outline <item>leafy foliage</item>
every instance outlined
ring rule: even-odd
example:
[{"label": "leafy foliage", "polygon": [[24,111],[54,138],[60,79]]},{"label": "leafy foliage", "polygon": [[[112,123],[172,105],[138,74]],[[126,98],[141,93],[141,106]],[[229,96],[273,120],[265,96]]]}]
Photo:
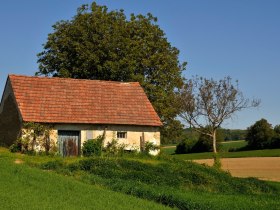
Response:
[{"label": "leafy foliage", "polygon": [[225,141],[238,140],[244,140],[246,136],[246,132],[247,132],[246,130],[236,129],[221,129],[222,133],[223,131],[224,139]]},{"label": "leafy foliage", "polygon": [[182,141],[176,146],[176,148],[175,153],[178,154],[184,154],[191,153],[193,152],[192,148],[193,149],[196,144],[197,144],[198,140],[190,139],[186,139]]},{"label": "leafy foliage", "polygon": [[19,152],[23,151],[22,150],[22,146],[21,141],[20,143],[18,139],[16,142],[9,147],[10,152],[14,153]]},{"label": "leafy foliage", "polygon": [[161,144],[176,144],[184,139],[186,139],[187,136],[182,124],[180,121],[173,119],[169,119],[168,122],[166,122],[164,127],[161,130]]},{"label": "leafy foliage", "polygon": [[103,140],[104,140],[103,136],[98,136],[98,137],[94,139],[90,139],[84,142],[83,145],[82,150],[83,156],[87,157],[92,156],[94,155],[99,156],[101,155],[103,146]]},{"label": "leafy foliage", "polygon": [[27,122],[23,123],[21,136],[17,139],[15,143],[10,147],[10,151],[13,152],[33,153],[40,152],[44,151],[47,155],[51,152],[54,153],[58,150],[54,142],[55,141],[50,138],[50,133],[53,126],[53,125],[49,124],[45,124],[32,122]]},{"label": "leafy foliage", "polygon": [[274,128],[274,131],[275,133],[280,135],[280,125],[276,125]]},{"label": "leafy foliage", "polygon": [[247,134],[246,139],[248,142],[248,146],[242,149],[266,149],[270,148],[272,149],[276,148],[280,148],[280,126],[276,125],[273,130],[271,123],[270,125],[266,119],[261,119],[247,129]]},{"label": "leafy foliage", "polygon": [[[196,138],[192,138],[186,139],[180,142],[176,147],[175,153],[178,154],[197,153],[204,152],[208,152],[213,151],[212,138],[209,136],[202,133],[198,133],[196,134],[200,136],[196,136]],[[217,148],[219,152],[221,146],[219,142],[223,141],[223,134],[221,129],[218,129],[217,132]]]},{"label": "leafy foliage", "polygon": [[271,124],[269,124],[267,120],[263,119],[262,119],[258,121],[254,124],[255,125],[250,126],[247,130],[246,140],[248,141],[248,147],[250,148],[257,149],[261,149],[268,148],[274,135],[274,132],[272,128]]},{"label": "leafy foliage", "polygon": [[111,141],[107,142],[107,144],[104,149],[105,152],[107,156],[122,156],[124,153],[126,145],[124,144],[120,144],[117,139],[112,139]]},{"label": "leafy foliage", "polygon": [[[53,27],[54,31],[48,35],[48,40],[44,45],[44,49],[38,56],[39,70],[37,74],[63,77],[123,81],[136,81],[141,84],[165,126],[172,125],[178,113],[176,103],[174,90],[181,87],[183,82],[182,73],[185,69],[187,63],[180,63],[178,58],[179,54],[179,50],[171,45],[167,40],[164,32],[157,24],[157,19],[149,13],[145,16],[131,14],[128,19],[123,10],[108,11],[107,6],[99,6],[94,2],[90,5],[84,5],[79,8],[77,13],[72,20],[62,21],[56,23]],[[166,136],[170,132],[174,132],[173,127],[172,130],[166,131]]]},{"label": "leafy foliage", "polygon": [[156,145],[152,142],[146,141],[148,142],[145,142],[144,149],[144,153],[146,154],[150,154],[152,152],[160,149],[159,146]]}]

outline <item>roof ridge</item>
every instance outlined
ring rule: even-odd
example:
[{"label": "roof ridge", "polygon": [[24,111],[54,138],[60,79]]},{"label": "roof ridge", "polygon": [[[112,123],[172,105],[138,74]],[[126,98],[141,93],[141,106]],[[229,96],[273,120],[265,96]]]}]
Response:
[{"label": "roof ridge", "polygon": [[108,83],[112,83],[125,84],[127,83],[132,84],[136,84],[140,85],[140,83],[138,82],[124,82],[120,81],[106,80],[89,79],[81,79],[71,78],[55,77],[50,77],[44,76],[46,77],[36,76],[31,76],[15,74],[8,74],[8,77],[19,77],[39,79],[44,79],[61,80],[70,80],[75,81],[73,80],[78,81],[76,80],[83,81],[92,81]]}]

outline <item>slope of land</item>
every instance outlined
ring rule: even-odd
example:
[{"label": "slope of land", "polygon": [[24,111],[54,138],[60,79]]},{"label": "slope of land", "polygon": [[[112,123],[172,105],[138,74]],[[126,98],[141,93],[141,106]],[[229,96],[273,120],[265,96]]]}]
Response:
[{"label": "slope of land", "polygon": [[[195,163],[166,157],[151,157],[132,155],[120,157],[68,158],[23,155],[19,154],[12,154],[0,148],[0,164],[4,166],[0,173],[0,184],[5,187],[0,189],[0,201],[4,209],[11,208],[35,209],[41,206],[45,208],[84,209],[147,209],[157,209],[165,207],[146,200],[154,201],[164,205],[181,209],[279,209],[280,203],[279,195],[280,191],[279,185],[258,180],[253,178],[247,179],[232,177],[229,173]],[[109,190],[117,191],[115,193]],[[19,190],[14,193],[15,189]]]},{"label": "slope of land", "polygon": [[24,164],[23,160],[19,159],[14,159],[13,155],[7,155],[2,148],[0,150],[0,209],[72,209],[153,209],[168,209],[167,207],[153,202],[137,198],[120,193],[107,190],[94,185],[89,185],[78,181],[70,177],[66,177],[55,173],[48,172],[35,168],[31,168]]}]

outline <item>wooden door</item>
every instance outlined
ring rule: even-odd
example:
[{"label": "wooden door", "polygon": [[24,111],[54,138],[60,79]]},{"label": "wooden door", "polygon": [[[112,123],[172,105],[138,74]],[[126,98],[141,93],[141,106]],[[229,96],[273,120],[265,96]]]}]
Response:
[{"label": "wooden door", "polygon": [[80,155],[80,131],[58,131],[58,135],[59,151],[61,155],[65,157],[68,156],[76,156]]}]

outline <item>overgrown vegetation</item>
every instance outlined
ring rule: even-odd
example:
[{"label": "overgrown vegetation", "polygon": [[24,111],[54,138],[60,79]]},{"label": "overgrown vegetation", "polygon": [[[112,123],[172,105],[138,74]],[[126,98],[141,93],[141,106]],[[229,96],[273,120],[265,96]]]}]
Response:
[{"label": "overgrown vegetation", "polygon": [[[128,210],[135,209],[169,209],[162,205],[152,202],[105,189],[98,186],[80,182],[71,177],[62,176],[51,172],[44,171],[40,169],[28,167],[23,161],[21,164],[15,164],[15,159],[28,162],[38,162],[50,160],[49,156],[30,156],[14,154],[9,153],[6,149],[0,148],[0,209],[9,209],[18,210],[27,209],[31,210],[44,209],[67,209],[71,210],[78,209],[105,209],[103,210],[112,209]],[[57,170],[62,161],[56,160],[51,166]]]},{"label": "overgrown vegetation", "polygon": [[51,130],[54,126],[50,124],[46,124],[31,122],[25,122],[22,127],[22,131],[20,136],[16,141],[15,143],[10,146],[10,151],[13,152],[19,152],[33,154],[37,152],[42,153],[46,153],[47,155],[50,153],[56,153],[57,151],[57,145],[56,145],[54,140],[50,138],[50,134]]},{"label": "overgrown vegetation", "polygon": [[87,157],[95,155],[98,156],[100,156],[102,152],[103,138],[102,136],[99,136],[95,139],[90,139],[84,142],[82,148],[82,152],[83,156]]},{"label": "overgrown vegetation", "polygon": [[[239,204],[241,208],[245,206],[259,209],[270,206],[276,205],[277,200],[274,194],[278,192],[276,188],[272,187],[264,182],[251,178],[247,179],[235,178],[231,177],[228,173],[212,168],[189,162],[181,161],[175,159],[159,158],[142,158],[133,156],[124,158],[107,158],[101,157],[87,158],[77,161],[69,163],[66,161],[57,162],[52,161],[37,165],[42,169],[53,170],[59,173],[69,176],[73,176],[79,180],[86,183],[97,185],[116,191],[155,201],[171,207],[176,207],[180,209],[222,209],[231,205],[239,200]],[[220,206],[217,198],[222,196],[224,200]],[[215,198],[210,201],[208,199],[204,200],[204,196],[207,197],[211,195]],[[254,202],[248,202],[243,203],[244,197]],[[269,203],[263,203],[259,201],[266,199]],[[234,202],[231,200],[233,196],[236,198]],[[58,163],[59,167],[53,165]]]},{"label": "overgrown vegetation", "polygon": [[261,149],[276,148],[280,148],[280,126],[275,126],[274,130],[271,124],[269,124],[267,120],[263,119],[261,119],[247,129],[247,132],[246,139],[248,143],[247,147],[243,148],[243,150],[250,149]]},{"label": "overgrown vegetation", "polygon": [[[213,152],[213,146],[212,139],[210,136],[206,135],[203,133],[198,133],[198,132],[194,130],[191,134],[191,138],[187,138],[181,141],[176,147],[175,153],[178,154],[196,153],[203,152]],[[220,142],[223,141],[223,134],[221,129],[218,129],[216,135],[216,141],[217,141],[216,145],[217,151],[220,151],[221,147]]]},{"label": "overgrown vegetation", "polygon": [[90,139],[84,142],[83,145],[82,150],[83,156],[87,157],[96,156],[101,156],[114,157],[123,156],[125,152],[133,153],[141,153],[144,155],[150,155],[154,153],[152,152],[159,150],[159,147],[153,143],[148,141],[145,142],[143,149],[143,151],[139,151],[139,148],[131,148],[131,146],[129,150],[126,150],[127,145],[123,143],[119,143],[118,141],[119,140],[114,138],[107,142],[107,143],[104,147],[104,136],[98,136],[98,137],[94,139]]},{"label": "overgrown vegetation", "polygon": [[[59,183],[55,186],[67,185],[61,179],[67,179],[69,183],[69,177],[72,177],[86,184],[84,188],[88,189],[89,185],[97,186],[100,189],[104,188],[150,200],[172,207],[183,209],[266,209],[277,209],[280,203],[278,196],[280,190],[278,186],[251,178],[245,179],[232,177],[227,173],[210,167],[166,157],[150,157],[139,154],[129,155],[127,154],[122,157],[115,158],[109,157],[73,158],[63,158],[59,157],[51,158],[47,156],[26,156],[14,154],[7,154],[4,158],[0,158],[0,160],[10,159],[15,157],[20,158],[31,166],[35,166],[46,171],[38,174],[44,173],[51,177],[54,172],[64,175],[60,178],[55,177]],[[38,179],[35,186],[29,181],[26,186],[31,183],[32,189],[38,187],[43,179]],[[52,184],[47,186],[45,192],[49,192],[51,187],[55,182],[51,181]],[[123,208],[131,208],[130,204],[123,202]],[[143,205],[141,200],[139,205]],[[61,192],[60,187],[57,191]],[[72,191],[74,189],[69,187]]]}]

